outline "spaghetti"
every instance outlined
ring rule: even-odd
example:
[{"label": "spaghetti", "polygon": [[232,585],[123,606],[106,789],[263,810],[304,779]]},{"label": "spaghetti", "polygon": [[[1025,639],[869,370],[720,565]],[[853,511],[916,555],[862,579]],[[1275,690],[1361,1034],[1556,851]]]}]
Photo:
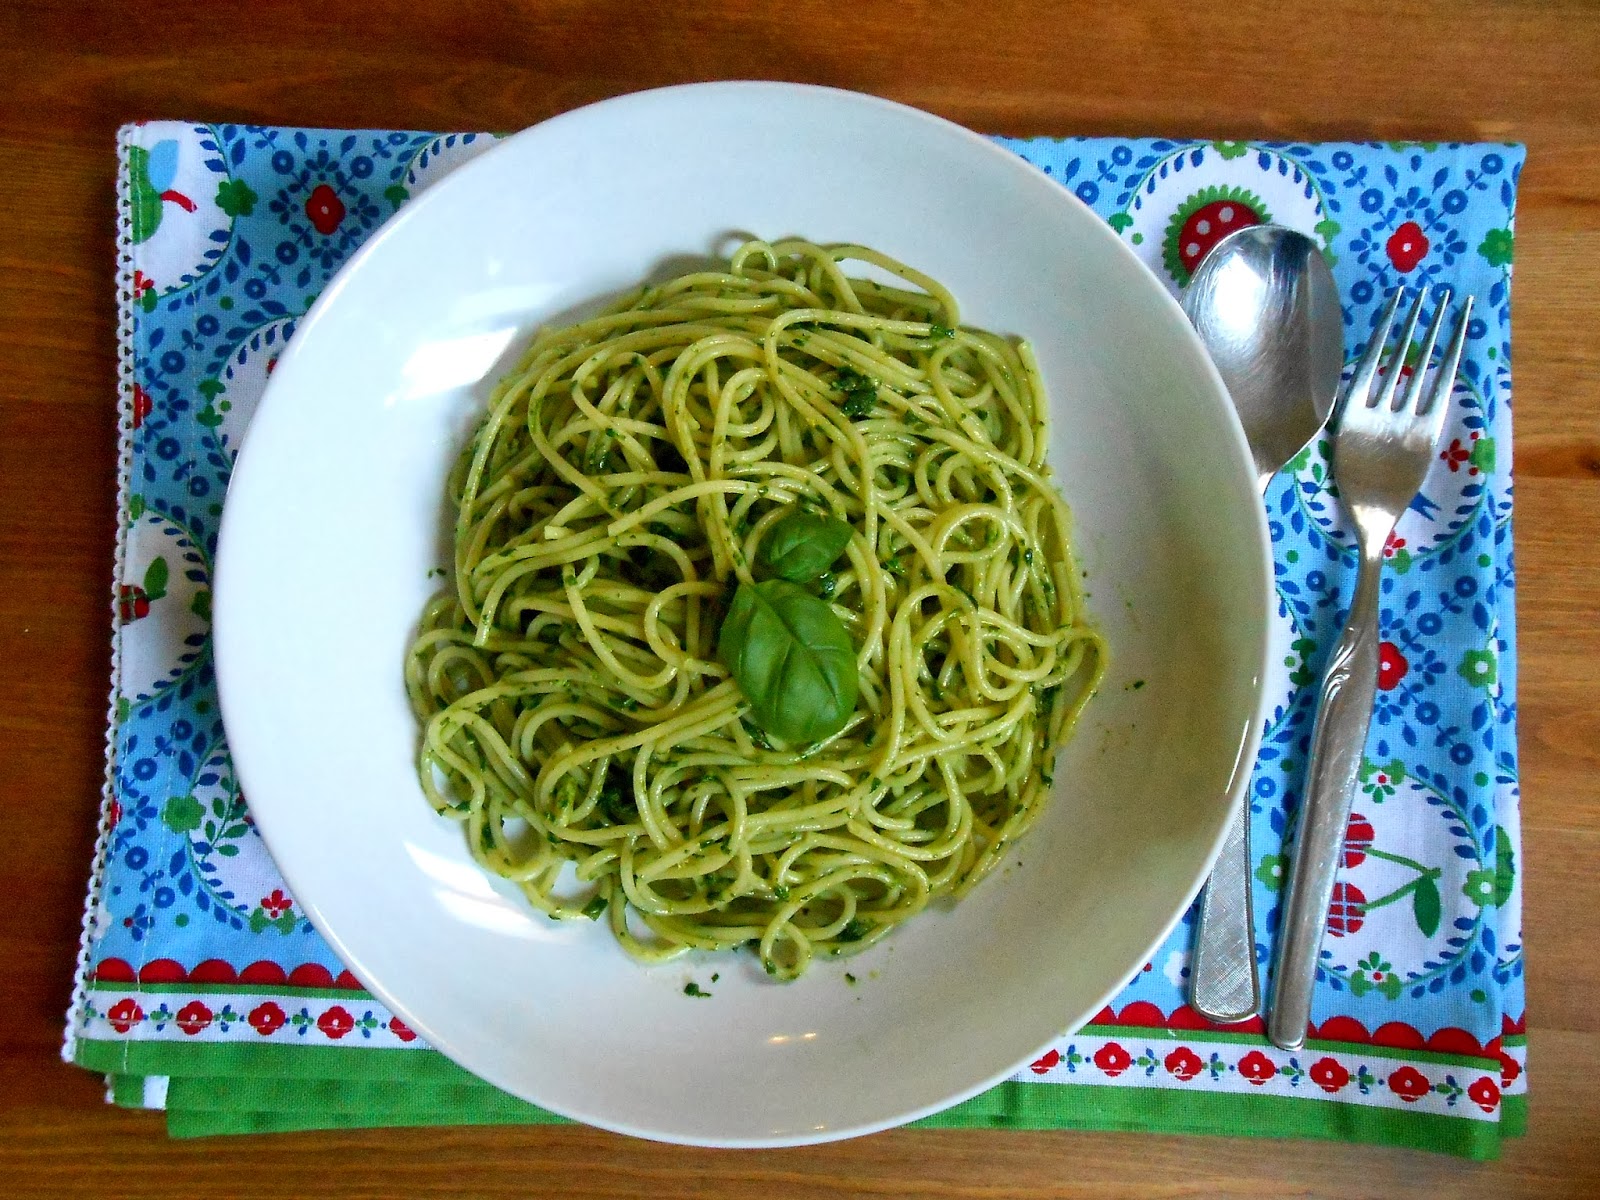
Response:
[{"label": "spaghetti", "polygon": [[[770,975],[795,978],[816,955],[856,952],[939,897],[964,895],[1034,821],[1051,792],[1054,756],[1104,672],[1105,647],[1084,616],[1066,509],[1045,465],[1045,397],[1029,347],[961,324],[954,297],[923,274],[863,247],[751,241],[725,265],[640,289],[595,318],[538,333],[519,365],[501,381],[449,484],[456,515],[452,585],[429,603],[406,664],[407,691],[422,726],[418,775],[433,806],[464,823],[473,855],[552,917],[603,916],[625,949],[644,961],[751,944]],[[848,686],[796,693],[813,649],[801,621],[731,625],[745,590],[802,606],[843,647]],[[783,720],[794,703],[839,706],[822,724]],[[805,565],[808,529],[845,529]],[[873,280],[844,274],[847,259],[877,267]],[[799,560],[799,582],[762,582]],[[798,727],[817,740],[783,740]]]}]

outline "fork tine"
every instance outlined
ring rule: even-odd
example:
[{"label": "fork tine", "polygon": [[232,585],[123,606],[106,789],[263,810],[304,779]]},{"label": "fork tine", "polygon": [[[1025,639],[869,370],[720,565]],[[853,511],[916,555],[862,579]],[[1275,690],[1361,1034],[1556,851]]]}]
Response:
[{"label": "fork tine", "polygon": [[1424,408],[1418,410],[1419,414],[1427,413],[1431,433],[1430,443],[1436,445],[1442,433],[1448,413],[1450,398],[1463,352],[1475,297],[1468,293],[1453,336],[1442,359],[1430,393],[1426,399]]},{"label": "fork tine", "polygon": [[1394,316],[1404,293],[1404,289],[1395,289],[1376,325],[1345,393],[1344,404],[1366,405],[1370,397],[1371,386],[1392,326]]},{"label": "fork tine", "polygon": [[1369,407],[1375,407],[1381,412],[1391,410],[1407,354],[1426,294],[1425,289],[1420,291],[1408,314],[1387,366],[1387,373],[1375,402],[1369,402]]},{"label": "fork tine", "polygon": [[1433,392],[1424,393],[1424,384],[1429,364],[1449,305],[1453,297],[1448,287],[1438,299],[1435,313],[1425,334],[1417,359],[1417,367],[1408,385],[1401,393],[1401,398],[1396,407],[1397,411],[1407,411],[1423,416],[1423,410],[1419,402],[1425,399],[1432,399]]}]

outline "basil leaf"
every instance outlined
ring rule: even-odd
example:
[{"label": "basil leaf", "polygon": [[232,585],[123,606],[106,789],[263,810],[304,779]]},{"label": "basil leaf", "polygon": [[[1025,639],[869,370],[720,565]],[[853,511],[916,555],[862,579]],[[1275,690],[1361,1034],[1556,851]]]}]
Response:
[{"label": "basil leaf", "polygon": [[790,745],[809,744],[832,735],[844,726],[855,707],[858,687],[855,653],[845,626],[827,604],[790,581],[775,579],[739,587],[719,632],[718,654],[749,702],[753,719],[764,732]]},{"label": "basil leaf", "polygon": [[762,541],[757,563],[774,577],[796,583],[809,582],[825,574],[842,552],[852,536],[852,526],[836,518],[795,508],[775,522]]}]

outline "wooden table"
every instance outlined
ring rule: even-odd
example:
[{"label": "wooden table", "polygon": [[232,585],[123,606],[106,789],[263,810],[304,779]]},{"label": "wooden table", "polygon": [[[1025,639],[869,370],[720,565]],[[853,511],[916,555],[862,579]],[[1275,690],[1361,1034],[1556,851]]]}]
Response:
[{"label": "wooden table", "polygon": [[[564,1197],[821,1196],[1589,1196],[1600,1194],[1600,703],[1590,679],[1600,652],[1600,6],[1591,1],[1225,3],[803,0],[774,5],[596,2],[299,4],[260,0],[232,15],[216,4],[13,4],[0,15],[0,671],[4,671],[0,945],[0,1190],[12,1196],[560,1196]],[[435,129],[513,129],[616,93],[676,82],[731,77],[789,78],[873,91],[989,132],[1321,138],[1518,139],[1530,149],[1518,220],[1515,292],[1517,533],[1532,1098],[1530,1135],[1487,1166],[1405,1151],[1317,1143],[1061,1133],[899,1131],[832,1146],[760,1154],[658,1147],[580,1128],[356,1132],[172,1143],[156,1117],[103,1105],[100,1080],[57,1059],[100,786],[114,508],[113,132],[122,120],[155,117]]]}]

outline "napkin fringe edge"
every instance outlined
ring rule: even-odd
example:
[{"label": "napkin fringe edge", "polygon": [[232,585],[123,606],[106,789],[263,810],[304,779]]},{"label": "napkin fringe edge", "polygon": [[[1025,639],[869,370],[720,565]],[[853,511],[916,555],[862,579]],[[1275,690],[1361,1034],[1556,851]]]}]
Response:
[{"label": "napkin fringe edge", "polygon": [[115,796],[118,697],[121,672],[121,625],[117,590],[124,573],[127,548],[123,516],[128,507],[132,450],[133,391],[135,379],[133,332],[135,298],[132,241],[132,201],[129,178],[125,166],[135,124],[125,124],[118,129],[116,207],[117,249],[115,269],[118,318],[117,343],[118,482],[115,510],[116,536],[109,602],[111,623],[110,662],[104,755],[105,761],[97,829],[61,1053],[67,1063],[75,1059],[88,991],[88,980],[96,914],[100,905],[112,824],[110,818]]}]

